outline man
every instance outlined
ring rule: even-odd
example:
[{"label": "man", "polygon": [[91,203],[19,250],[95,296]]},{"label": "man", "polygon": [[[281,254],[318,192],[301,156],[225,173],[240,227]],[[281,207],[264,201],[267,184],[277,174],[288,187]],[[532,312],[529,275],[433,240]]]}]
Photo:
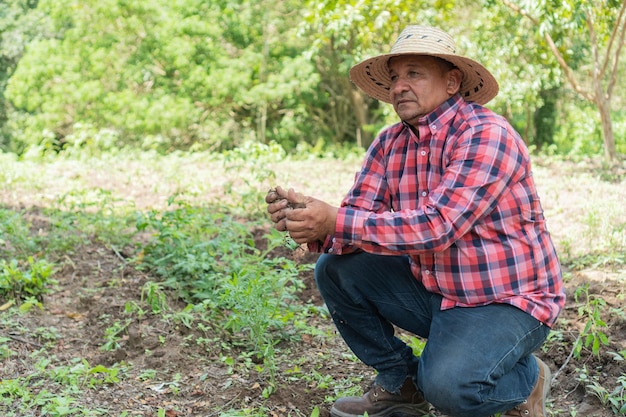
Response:
[{"label": "man", "polygon": [[[356,181],[338,209],[318,199],[278,187],[267,195],[268,210],[277,230],[287,231],[297,243],[308,243],[309,250],[323,252],[316,266],[316,283],[341,336],[358,358],[378,372],[372,388],[361,397],[340,398],[331,408],[332,417],[409,415],[418,416],[428,413],[429,403],[449,416],[480,417],[492,415],[546,417],[545,402],[551,383],[550,368],[532,353],[543,344],[565,301],[560,266],[545,221],[530,168],[529,153],[523,141],[506,120],[482,106],[498,93],[498,83],[480,63],[457,54],[450,35],[434,27],[408,26],[401,34],[389,53],[366,60],[350,69],[351,80],[370,96],[393,105],[401,121],[381,132],[369,149]],[[419,358],[393,333],[395,325],[428,340]]]}]

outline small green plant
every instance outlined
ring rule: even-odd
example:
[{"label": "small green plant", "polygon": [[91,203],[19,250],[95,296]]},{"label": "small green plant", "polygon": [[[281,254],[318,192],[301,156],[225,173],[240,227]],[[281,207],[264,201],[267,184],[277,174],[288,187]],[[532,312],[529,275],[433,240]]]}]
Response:
[{"label": "small green plant", "polygon": [[[174,289],[180,297],[191,305],[205,306],[206,321],[221,322],[221,328],[231,333],[233,343],[244,346],[254,355],[263,360],[263,366],[258,370],[268,372],[272,387],[276,370],[275,357],[275,345],[286,337],[281,331],[296,319],[299,303],[295,303],[294,293],[302,288],[302,283],[298,278],[299,272],[311,266],[297,266],[295,262],[286,258],[269,256],[275,249],[285,247],[284,235],[274,229],[262,236],[255,236],[249,226],[231,216],[212,208],[194,207],[173,197],[170,201],[171,211],[155,211],[139,215],[137,219],[137,231],[151,232],[154,238],[143,247],[137,260],[139,268],[150,270],[164,278],[161,283],[148,282],[142,290],[142,303],[146,303],[151,312],[164,314],[164,318],[179,321],[189,328],[194,319],[191,306],[178,313],[172,313],[167,305],[164,289]],[[138,311],[137,306],[128,305],[127,311]],[[270,388],[264,394],[271,394]]]},{"label": "small green plant", "polygon": [[131,321],[130,319],[127,319],[123,322],[117,320],[110,326],[105,329],[105,336],[104,334],[105,342],[101,349],[101,350],[106,351],[112,351],[118,349],[120,346],[119,342],[121,339],[121,335],[127,328]]},{"label": "small green plant", "polygon": [[[76,407],[75,405],[77,401],[73,398],[68,396],[54,394],[56,395],[46,395],[46,401],[42,408],[42,413],[45,415],[49,415],[54,417],[58,417],[76,415],[81,411],[80,407]],[[44,396],[40,394],[40,398]]]},{"label": "small green plant", "polygon": [[12,340],[6,337],[0,336],[0,360],[3,360],[10,357],[13,353],[12,349],[8,346],[8,342]]},{"label": "small green plant", "polygon": [[0,258],[9,259],[13,257],[17,257],[21,258],[25,257],[30,253],[35,253],[37,250],[37,244],[36,240],[30,238],[29,227],[22,214],[11,210],[0,208]]},{"label": "small green plant", "polygon": [[72,386],[93,388],[105,384],[114,384],[120,381],[118,377],[120,369],[117,367],[108,368],[101,365],[91,366],[87,360],[75,358],[70,366],[50,366],[50,360],[42,360],[36,365],[42,373],[52,380],[60,384]]},{"label": "small green plant", "polygon": [[138,377],[141,381],[143,381],[154,380],[157,374],[157,371],[153,369],[147,369],[142,371]]},{"label": "small green plant", "polygon": [[603,299],[594,295],[589,293],[589,283],[577,288],[574,295],[577,302],[579,302],[582,295],[584,299],[583,303],[578,309],[579,317],[587,321],[584,328],[574,347],[574,358],[580,358],[583,348],[591,348],[592,355],[599,356],[601,345],[608,345],[609,341],[607,336],[602,329],[607,327],[607,325],[601,316],[606,306],[606,301]]},{"label": "small green plant", "polygon": [[45,260],[39,260],[35,261],[33,257],[29,257],[26,263],[21,263],[14,259],[9,262],[5,260],[0,260],[0,296],[7,296],[19,303],[30,297],[34,297],[37,300],[41,301],[44,294],[50,292],[50,286],[55,285],[56,281],[51,278],[53,271],[53,265]]},{"label": "small green plant", "polygon": [[150,308],[153,314],[159,314],[164,313],[169,310],[167,303],[166,295],[159,284],[151,281],[147,281],[144,285],[141,292],[141,302],[145,302]]},{"label": "small green plant", "polygon": [[[579,371],[578,380],[585,385],[586,389],[592,394],[599,399],[600,403],[606,407],[610,407],[614,414],[619,415],[626,415],[626,375],[622,375],[617,378],[617,384],[613,390],[610,390],[600,384],[597,376],[590,376],[585,367],[578,370]],[[626,360],[626,349],[617,353],[613,353],[615,360],[623,361]]]},{"label": "small green plant", "polygon": [[172,319],[176,323],[180,323],[186,327],[186,328],[191,329],[194,321],[195,317],[193,313],[194,305],[188,304],[183,310],[166,315],[166,319]]}]

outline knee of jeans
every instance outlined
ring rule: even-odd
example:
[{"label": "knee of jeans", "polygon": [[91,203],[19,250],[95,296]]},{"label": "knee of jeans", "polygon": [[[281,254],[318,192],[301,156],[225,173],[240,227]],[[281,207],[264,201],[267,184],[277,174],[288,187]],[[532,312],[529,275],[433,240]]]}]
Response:
[{"label": "knee of jeans", "polygon": [[421,367],[418,375],[419,385],[425,397],[436,409],[449,415],[453,415],[457,417],[472,417],[476,416],[476,409],[480,407],[482,401],[480,397],[480,384],[469,381],[465,379],[458,369],[454,369],[451,367],[443,366],[431,368],[433,370],[427,373],[423,372],[425,367]]},{"label": "knee of jeans", "polygon": [[329,275],[329,266],[332,265],[336,257],[330,255],[322,254],[318,259],[315,268],[314,273],[317,286],[321,289],[324,288],[328,280]]}]

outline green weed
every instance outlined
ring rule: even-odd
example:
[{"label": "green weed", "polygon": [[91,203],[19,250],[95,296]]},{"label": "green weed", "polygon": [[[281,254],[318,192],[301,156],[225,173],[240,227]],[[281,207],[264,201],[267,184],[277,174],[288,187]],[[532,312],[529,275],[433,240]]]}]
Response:
[{"label": "green weed", "polygon": [[0,258],[16,258],[25,259],[28,255],[37,252],[37,244],[35,240],[31,239],[29,225],[23,217],[22,213],[11,210],[0,208]]},{"label": "green weed", "polygon": [[596,356],[599,356],[601,345],[608,345],[609,341],[607,336],[602,329],[606,328],[607,324],[601,317],[606,307],[606,300],[589,293],[589,285],[585,284],[577,289],[574,295],[577,302],[584,295],[583,303],[578,309],[579,317],[587,321],[584,328],[574,347],[574,357],[579,359],[583,348],[591,348],[591,353]]},{"label": "green weed", "polygon": [[119,382],[118,374],[121,368],[115,367],[109,368],[99,365],[92,367],[87,360],[75,358],[71,362],[71,366],[50,366],[52,360],[48,359],[42,359],[36,366],[39,371],[48,378],[62,385],[73,386],[80,388],[88,387],[91,388],[106,384],[114,384]]},{"label": "green weed", "polygon": [[12,349],[10,348],[8,344],[11,340],[12,339],[2,336],[0,336],[0,360],[3,360],[9,358],[13,353]]},{"label": "green weed", "polygon": [[[173,209],[165,212],[154,211],[137,217],[137,229],[144,232],[149,231],[155,236],[141,251],[139,268],[152,270],[164,278],[161,284],[148,284],[144,288],[141,300],[146,300],[153,312],[166,310],[160,286],[175,289],[182,298],[192,304],[201,304],[214,321],[219,320],[222,328],[232,333],[236,340],[243,344],[264,361],[264,369],[269,372],[272,382],[275,374],[274,346],[283,337],[277,333],[295,318],[296,303],[291,303],[302,284],[298,279],[300,268],[292,261],[282,258],[273,258],[268,255],[275,249],[284,245],[284,236],[274,230],[264,236],[265,246],[263,250],[257,248],[253,234],[248,227],[227,215],[209,208],[193,207],[186,203],[172,200]],[[180,320],[187,326],[191,325],[191,308],[187,311],[167,316]]]},{"label": "green weed", "polygon": [[105,342],[101,348],[101,350],[106,351],[112,351],[117,350],[120,346],[119,342],[122,337],[122,333],[125,332],[131,322],[131,319],[126,319],[124,322],[117,320],[110,326],[106,328],[104,336]]},{"label": "green weed", "polygon": [[[53,358],[43,358],[36,363],[33,372],[28,375],[10,379],[4,379],[0,381],[0,410],[11,410],[12,415],[7,412],[3,415],[11,416],[32,415],[35,411],[37,415],[56,416],[90,416],[107,415],[106,410],[92,409],[80,403],[83,390],[88,389],[96,389],[104,385],[113,385],[118,383],[121,369],[116,366],[109,368],[101,365],[91,366],[86,360],[76,358],[71,360],[69,365],[52,365]],[[40,352],[33,355],[39,356]]]},{"label": "green weed", "polygon": [[[619,415],[626,415],[626,375],[622,375],[617,378],[617,385],[611,390],[608,389],[600,384],[597,376],[591,376],[584,365],[582,369],[577,369],[578,373],[578,381],[582,383],[590,393],[597,397],[602,405],[611,409],[614,414]],[[617,354],[615,354],[618,359],[616,360],[626,360],[626,349]]]},{"label": "green weed", "polygon": [[[51,286],[57,283],[52,277],[54,265],[44,260],[35,260],[30,256],[25,264],[20,264],[15,258],[9,262],[5,260],[0,260],[0,296],[7,297],[19,303],[31,297],[40,301],[43,295],[49,292]],[[36,301],[29,300],[29,304],[37,304]]]},{"label": "green weed", "polygon": [[167,304],[167,299],[166,295],[163,291],[160,284],[150,281],[145,283],[142,289],[141,294],[141,302],[147,304],[153,314],[159,314],[167,312],[169,308]]}]

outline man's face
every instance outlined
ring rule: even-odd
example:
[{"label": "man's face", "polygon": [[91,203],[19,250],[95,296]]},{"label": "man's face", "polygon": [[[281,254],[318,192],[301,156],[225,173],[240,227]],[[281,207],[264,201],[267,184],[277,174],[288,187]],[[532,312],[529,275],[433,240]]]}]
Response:
[{"label": "man's face", "polygon": [[391,58],[388,64],[391,79],[390,98],[396,112],[401,120],[416,125],[419,118],[431,112],[459,90],[462,74],[458,69],[449,70],[441,61],[434,57],[417,55],[408,55]]}]

